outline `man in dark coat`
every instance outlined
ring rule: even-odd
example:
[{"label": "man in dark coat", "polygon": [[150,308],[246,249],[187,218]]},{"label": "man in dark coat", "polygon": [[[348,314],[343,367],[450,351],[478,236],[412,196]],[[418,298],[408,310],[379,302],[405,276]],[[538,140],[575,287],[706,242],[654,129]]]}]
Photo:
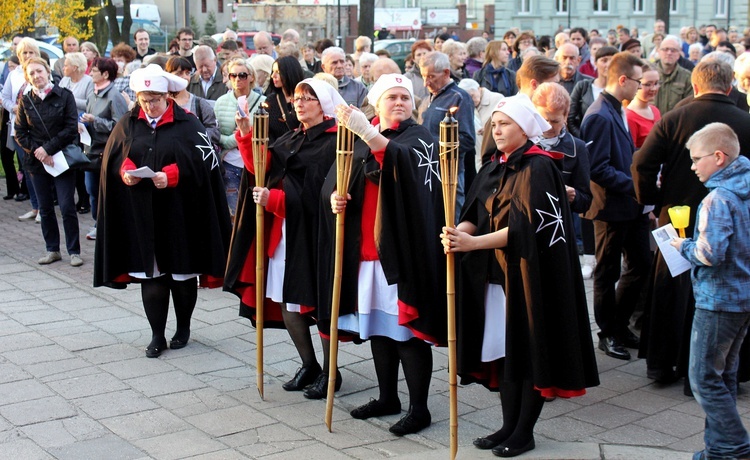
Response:
[{"label": "man in dark coat", "polygon": [[[691,209],[690,222],[685,231],[688,238],[693,236],[697,206],[708,192],[692,171],[689,153],[685,145],[691,135],[709,123],[720,122],[729,125],[738,135],[743,156],[750,154],[750,114],[737,107],[728,95],[732,87],[733,74],[730,65],[713,60],[700,62],[692,73],[692,85],[696,95],[694,100],[668,113],[657,123],[640,150],[634,155],[632,167],[636,195],[640,203],[656,205],[659,211],[659,226],[671,222],[667,210],[673,206],[689,205]],[[691,324],[695,307],[689,271],[673,279],[660,252],[657,252],[648,286],[639,357],[647,359],[647,376],[665,383],[687,374]],[[662,186],[656,186],[659,179]]]},{"label": "man in dark coat", "polygon": [[[613,57],[609,67],[607,85],[604,91],[587,111],[581,126],[581,138],[589,143],[589,151],[591,155],[591,187],[593,202],[585,217],[594,220],[596,248],[596,267],[594,273],[594,310],[600,337],[599,348],[609,356],[617,359],[630,360],[630,354],[625,348],[638,348],[638,337],[631,332],[628,325],[648,273],[650,262],[648,217],[636,201],[630,170],[633,153],[635,149],[632,138],[628,130],[622,105],[624,99],[632,100],[640,86],[640,79],[642,75],[641,60],[636,56],[627,52],[620,52]],[[625,271],[621,275],[621,256],[625,263]]]}]

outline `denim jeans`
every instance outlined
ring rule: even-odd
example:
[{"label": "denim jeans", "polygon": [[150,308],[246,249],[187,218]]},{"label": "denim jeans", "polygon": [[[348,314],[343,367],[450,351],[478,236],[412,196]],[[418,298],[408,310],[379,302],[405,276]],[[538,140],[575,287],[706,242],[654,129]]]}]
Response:
[{"label": "denim jeans", "polygon": [[737,376],[740,349],[750,323],[750,313],[715,312],[702,309],[696,309],[692,325],[689,370],[689,379],[695,398],[706,414],[704,437],[705,446],[704,459],[744,458],[750,457],[750,439],[736,408]]},{"label": "denim jeans", "polygon": [[41,227],[47,252],[60,252],[60,234],[53,201],[53,188],[56,189],[58,202],[62,216],[66,242],[66,247],[69,254],[80,254],[79,228],[78,217],[74,199],[75,185],[75,171],[69,170],[55,177],[45,173],[34,174],[32,178],[37,194],[39,205],[39,212],[41,216]]},{"label": "denim jeans", "polygon": [[28,191],[30,201],[33,209],[39,210],[40,209],[32,178],[30,173],[24,168],[25,158],[27,154],[21,146],[16,143],[14,138],[15,149],[18,157],[19,167],[24,170],[23,173],[24,174],[23,181]]},{"label": "denim jeans", "polygon": [[238,191],[241,179],[243,168],[235,166],[227,162],[223,162],[224,172],[223,176],[227,201],[229,207],[230,215],[234,218],[238,200]]},{"label": "denim jeans", "polygon": [[98,213],[97,214],[100,173],[100,171],[85,171],[85,182],[86,190],[89,195],[91,210],[92,218],[96,221]]}]

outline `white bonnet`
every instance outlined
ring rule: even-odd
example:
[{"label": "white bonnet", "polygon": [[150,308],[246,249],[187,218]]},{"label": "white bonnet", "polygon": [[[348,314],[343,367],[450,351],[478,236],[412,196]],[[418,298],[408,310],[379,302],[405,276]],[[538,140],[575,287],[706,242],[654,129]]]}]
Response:
[{"label": "white bonnet", "polygon": [[146,91],[159,93],[178,92],[186,88],[187,84],[186,80],[171,74],[165,71],[157,64],[151,64],[146,67],[138,69],[131,73],[129,83],[132,90],[137,93]]},{"label": "white bonnet", "polygon": [[542,137],[543,133],[551,129],[551,126],[536,110],[528,96],[521,94],[504,98],[497,104],[493,110],[493,114],[496,112],[502,112],[518,124],[527,136],[532,142],[537,143]]},{"label": "white bonnet", "polygon": [[338,92],[338,90],[334,88],[329,84],[322,80],[308,78],[298,83],[297,88],[301,85],[306,84],[312,88],[321,105],[324,115],[335,118],[335,107],[340,104],[346,105],[346,102]]},{"label": "white bonnet", "polygon": [[380,98],[386,91],[395,87],[401,87],[407,89],[411,97],[413,106],[414,102],[413,85],[411,80],[400,74],[382,74],[379,78],[373,85],[369,91],[366,99],[374,106],[376,106]]}]

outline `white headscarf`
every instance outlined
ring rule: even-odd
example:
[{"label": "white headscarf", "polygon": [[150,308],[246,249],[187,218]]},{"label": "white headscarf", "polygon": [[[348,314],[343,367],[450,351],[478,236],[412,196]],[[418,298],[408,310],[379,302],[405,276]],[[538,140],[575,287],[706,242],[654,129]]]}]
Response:
[{"label": "white headscarf", "polygon": [[321,105],[322,110],[325,116],[336,118],[335,107],[340,104],[346,105],[346,102],[338,92],[338,90],[334,88],[329,84],[324,81],[311,78],[308,78],[298,83],[297,88],[303,84],[309,85],[313,90]]},{"label": "white headscarf", "polygon": [[517,123],[532,142],[536,144],[541,140],[544,132],[550,130],[551,126],[536,110],[528,96],[521,94],[505,98],[498,103],[493,110],[493,114],[496,112],[501,112],[510,117],[513,121]]}]

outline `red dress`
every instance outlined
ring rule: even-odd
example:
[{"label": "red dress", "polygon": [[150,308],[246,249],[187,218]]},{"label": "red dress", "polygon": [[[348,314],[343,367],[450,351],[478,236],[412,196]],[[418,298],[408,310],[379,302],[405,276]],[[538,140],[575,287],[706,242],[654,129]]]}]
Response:
[{"label": "red dress", "polygon": [[643,144],[647,136],[654,126],[661,119],[660,111],[653,105],[649,105],[653,115],[653,119],[648,119],[629,109],[626,109],[626,115],[631,136],[635,145],[636,149],[639,149]]}]

